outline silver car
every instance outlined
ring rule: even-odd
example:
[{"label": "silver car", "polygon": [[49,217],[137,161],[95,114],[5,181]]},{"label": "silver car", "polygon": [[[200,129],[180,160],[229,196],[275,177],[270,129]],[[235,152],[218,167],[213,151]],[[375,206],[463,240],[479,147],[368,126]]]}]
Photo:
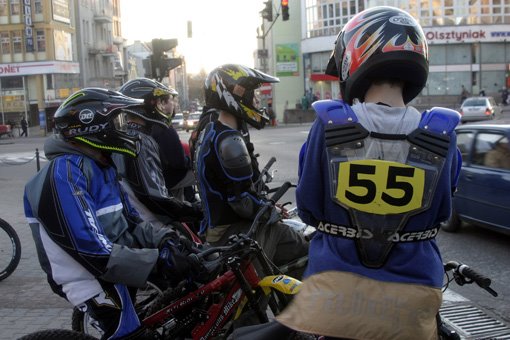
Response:
[{"label": "silver car", "polygon": [[462,104],[460,109],[461,119],[462,122],[475,121],[485,120],[489,120],[497,118],[501,115],[501,109],[495,101],[493,97],[468,97]]}]

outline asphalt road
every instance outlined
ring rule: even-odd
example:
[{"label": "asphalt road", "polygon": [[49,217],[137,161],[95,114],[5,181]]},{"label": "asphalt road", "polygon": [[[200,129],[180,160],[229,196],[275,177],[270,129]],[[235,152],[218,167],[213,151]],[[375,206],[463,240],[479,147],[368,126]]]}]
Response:
[{"label": "asphalt road", "polygon": [[[14,227],[20,237],[22,249],[22,256],[19,266],[11,276],[0,282],[0,340],[16,339],[24,335],[41,329],[58,328],[71,329],[71,315],[72,309],[68,302],[52,293],[46,281],[45,275],[40,268],[30,230],[25,220],[22,203],[24,184],[37,172],[36,149],[42,152],[44,137],[40,137],[40,131],[31,129],[31,137],[12,139],[0,138],[0,216]],[[310,124],[288,128],[276,127],[271,133],[253,131],[253,137],[256,141],[257,151],[261,153],[260,162],[262,167],[277,148],[279,156],[273,169],[278,169],[274,174],[274,184],[277,185],[286,180],[297,183],[297,168],[296,158],[301,142],[305,140]],[[499,252],[508,259],[508,245],[503,242]],[[284,200],[294,202],[292,190],[285,196]],[[189,134],[181,132],[182,140],[187,141]],[[39,165],[44,166],[45,160],[41,157]],[[510,110],[503,115],[510,118]],[[503,272],[506,268],[500,268],[496,270]],[[294,140],[285,144],[284,140]],[[510,288],[510,280],[505,285]],[[442,245],[447,246],[446,239]],[[273,138],[276,133],[279,138]],[[510,319],[510,314],[505,316]]]}]

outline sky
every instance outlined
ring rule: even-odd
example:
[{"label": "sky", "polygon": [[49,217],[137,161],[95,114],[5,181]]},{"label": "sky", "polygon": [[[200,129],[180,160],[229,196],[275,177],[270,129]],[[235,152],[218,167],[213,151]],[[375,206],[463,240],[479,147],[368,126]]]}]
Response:
[{"label": "sky", "polygon": [[[168,39],[178,38],[177,51],[186,58],[187,73],[198,73],[202,68],[207,72],[222,64],[235,63],[253,67],[253,53],[257,46],[257,28],[263,23],[259,12],[264,8],[264,0],[121,0],[121,11],[122,34],[129,45],[136,40],[148,42],[155,38]],[[187,23],[190,19],[192,21],[193,33],[192,38],[187,38]]]}]

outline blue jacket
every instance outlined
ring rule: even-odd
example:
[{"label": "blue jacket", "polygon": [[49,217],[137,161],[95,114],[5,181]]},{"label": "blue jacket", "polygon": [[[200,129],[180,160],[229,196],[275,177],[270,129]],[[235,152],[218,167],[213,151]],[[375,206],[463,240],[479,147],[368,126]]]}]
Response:
[{"label": "blue jacket", "polygon": [[[442,286],[443,273],[442,260],[434,238],[417,242],[395,243],[384,265],[380,268],[368,268],[361,263],[354,239],[335,237],[319,231],[310,244],[309,266],[305,275],[307,276],[326,271],[343,271],[358,274],[372,279],[393,282],[421,284],[438,288]],[[300,217],[305,223],[318,227],[320,220],[341,226],[354,227],[347,209],[336,203],[330,197],[329,173],[325,141],[325,122],[319,118],[314,122],[300,157],[299,171],[300,177],[296,193],[296,200]],[[432,202],[428,209],[410,217],[403,231],[420,231],[436,227],[450,216],[452,192],[455,188],[461,161],[456,146],[456,137],[453,129],[457,123],[447,123],[439,116],[432,118],[423,113],[419,128],[423,129],[428,124],[439,130],[449,129],[450,142],[445,163],[439,178]],[[316,111],[324,110],[334,112],[332,108],[341,104],[349,115],[354,114],[351,108],[340,101],[324,101],[313,104]],[[433,125],[428,119],[433,119]]]}]

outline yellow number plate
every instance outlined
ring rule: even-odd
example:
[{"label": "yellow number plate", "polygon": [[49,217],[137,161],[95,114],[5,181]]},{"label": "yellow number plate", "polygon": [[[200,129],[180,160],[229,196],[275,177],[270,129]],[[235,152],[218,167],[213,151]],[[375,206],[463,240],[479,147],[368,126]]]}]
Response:
[{"label": "yellow number plate", "polygon": [[422,207],[425,179],[425,170],[395,162],[380,160],[357,160],[349,162],[343,162],[339,164],[338,183],[336,194],[336,199],[346,206],[360,211],[377,214],[394,214],[405,213]]}]

